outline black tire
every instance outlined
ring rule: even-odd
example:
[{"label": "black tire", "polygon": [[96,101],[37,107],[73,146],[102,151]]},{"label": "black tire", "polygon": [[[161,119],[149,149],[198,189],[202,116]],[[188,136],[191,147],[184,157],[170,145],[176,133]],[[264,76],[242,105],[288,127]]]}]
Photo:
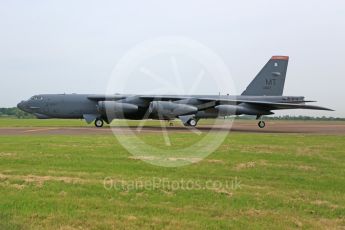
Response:
[{"label": "black tire", "polygon": [[188,121],[188,125],[194,127],[197,125],[197,120],[195,119],[191,119]]},{"label": "black tire", "polygon": [[99,127],[103,127],[104,123],[102,119],[96,119],[94,123],[96,127],[101,128]]},{"label": "black tire", "polygon": [[258,124],[259,128],[264,128],[265,126],[265,122],[263,121],[259,121]]}]

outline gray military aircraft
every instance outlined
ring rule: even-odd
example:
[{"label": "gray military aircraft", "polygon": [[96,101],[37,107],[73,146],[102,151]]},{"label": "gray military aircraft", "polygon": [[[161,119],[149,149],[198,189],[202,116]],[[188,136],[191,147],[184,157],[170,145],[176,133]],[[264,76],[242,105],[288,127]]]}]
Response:
[{"label": "gray military aircraft", "polygon": [[238,96],[222,95],[123,95],[117,94],[113,95],[61,94],[45,94],[33,96],[29,100],[20,102],[17,107],[26,112],[33,114],[40,119],[58,118],[79,119],[85,119],[88,124],[94,121],[95,127],[102,127],[104,122],[109,123],[114,119],[152,119],[167,120],[180,119],[185,126],[196,126],[199,119],[224,117],[234,115],[254,115],[259,122],[258,125],[261,129],[265,127],[265,122],[261,119],[263,115],[272,115],[274,110],[293,109],[332,110],[327,108],[305,104],[312,101],[307,101],[301,96],[282,96],[284,87],[289,57],[287,56],[273,56],[257,75],[242,94]]}]

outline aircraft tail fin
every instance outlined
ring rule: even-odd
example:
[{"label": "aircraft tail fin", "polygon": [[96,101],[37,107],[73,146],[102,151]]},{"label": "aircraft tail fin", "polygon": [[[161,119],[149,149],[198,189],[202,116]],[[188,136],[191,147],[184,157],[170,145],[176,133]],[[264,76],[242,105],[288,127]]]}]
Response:
[{"label": "aircraft tail fin", "polygon": [[256,76],[252,82],[248,86],[242,95],[251,96],[282,96],[283,94],[284,87],[287,69],[289,57],[287,56],[273,56]]}]

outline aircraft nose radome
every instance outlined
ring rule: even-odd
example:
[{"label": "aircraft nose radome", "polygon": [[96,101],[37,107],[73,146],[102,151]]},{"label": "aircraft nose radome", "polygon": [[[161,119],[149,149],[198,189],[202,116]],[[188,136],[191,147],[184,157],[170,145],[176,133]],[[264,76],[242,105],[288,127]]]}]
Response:
[{"label": "aircraft nose radome", "polygon": [[21,102],[17,104],[17,108],[21,109],[22,111],[24,108],[24,101],[21,101]]}]

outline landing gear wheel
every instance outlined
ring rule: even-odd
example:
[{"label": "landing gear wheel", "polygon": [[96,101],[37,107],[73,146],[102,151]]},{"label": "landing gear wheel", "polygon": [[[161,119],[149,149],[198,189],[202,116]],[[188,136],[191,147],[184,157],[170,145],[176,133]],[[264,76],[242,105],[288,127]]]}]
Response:
[{"label": "landing gear wheel", "polygon": [[263,121],[259,121],[258,124],[259,128],[264,128],[265,126],[265,122]]},{"label": "landing gear wheel", "polygon": [[104,123],[102,119],[96,119],[94,125],[95,123],[95,126],[99,128],[100,128],[101,126],[102,128]]},{"label": "landing gear wheel", "polygon": [[188,125],[194,127],[197,125],[197,120],[195,119],[191,119],[188,121]]}]

